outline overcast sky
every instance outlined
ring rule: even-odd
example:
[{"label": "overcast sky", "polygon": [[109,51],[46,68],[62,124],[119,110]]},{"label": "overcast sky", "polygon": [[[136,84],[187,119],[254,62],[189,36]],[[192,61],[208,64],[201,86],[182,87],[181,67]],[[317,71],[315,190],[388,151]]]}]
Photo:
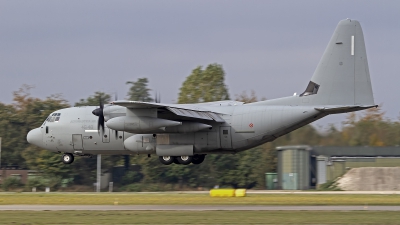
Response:
[{"label": "overcast sky", "polygon": [[[382,105],[389,118],[398,119],[400,108],[400,78],[400,1],[231,1],[204,1],[81,1],[33,1],[1,0],[0,8],[0,102],[12,103],[12,93],[24,84],[34,85],[33,96],[42,98],[59,92],[72,104],[98,91],[112,93],[117,91],[120,99],[125,97],[129,87],[125,83],[143,77],[149,78],[149,88],[162,94],[162,102],[170,103],[176,101],[181,84],[195,67],[212,63],[222,64],[226,74],[226,82],[232,99],[243,91],[254,90],[259,97],[274,98],[289,96],[304,91],[338,22],[343,19],[350,18],[359,20],[363,28],[366,44],[375,102]],[[321,120],[318,124],[339,123],[346,117],[334,115]]]}]

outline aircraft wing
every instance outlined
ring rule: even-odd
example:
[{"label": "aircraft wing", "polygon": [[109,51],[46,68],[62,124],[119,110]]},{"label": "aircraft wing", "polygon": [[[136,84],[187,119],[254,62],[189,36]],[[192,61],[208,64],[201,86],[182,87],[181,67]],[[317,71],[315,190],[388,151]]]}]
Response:
[{"label": "aircraft wing", "polygon": [[171,104],[155,103],[135,101],[115,101],[111,103],[111,104],[125,107],[129,109],[137,109],[154,108],[158,108],[165,109],[169,111],[178,116],[200,119],[219,122],[225,122],[220,116],[218,112],[213,112],[201,107],[197,106],[194,104]]}]

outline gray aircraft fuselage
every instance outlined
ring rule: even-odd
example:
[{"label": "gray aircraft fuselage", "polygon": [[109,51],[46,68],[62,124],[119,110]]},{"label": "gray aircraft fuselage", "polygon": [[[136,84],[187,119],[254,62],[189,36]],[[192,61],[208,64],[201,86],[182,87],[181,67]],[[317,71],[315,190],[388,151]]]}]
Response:
[{"label": "gray aircraft fuselage", "polygon": [[[236,105],[232,102],[228,102],[230,106],[218,106],[206,107],[215,112],[220,112],[221,117],[227,122],[219,123],[214,122],[208,123],[213,128],[208,128],[198,132],[178,133],[168,133],[160,129],[146,132],[151,135],[145,135],[144,145],[151,142],[152,134],[157,134],[155,143],[182,145],[193,145],[195,154],[226,153],[232,153],[248,149],[273,140],[305,124],[307,124],[326,115],[309,106],[262,106],[242,105]],[[72,153],[77,152],[84,154],[153,154],[155,150],[136,152],[127,150],[124,146],[124,141],[135,134],[119,131],[116,138],[113,130],[105,127],[104,133],[98,134],[97,125],[98,118],[91,113],[96,107],[87,106],[85,107],[76,107],[58,110],[53,113],[60,113],[60,118],[58,122],[53,122],[45,121],[41,127],[36,130],[38,138],[36,143],[31,143],[51,151]],[[125,110],[123,107],[109,105],[108,107],[119,107]]]}]

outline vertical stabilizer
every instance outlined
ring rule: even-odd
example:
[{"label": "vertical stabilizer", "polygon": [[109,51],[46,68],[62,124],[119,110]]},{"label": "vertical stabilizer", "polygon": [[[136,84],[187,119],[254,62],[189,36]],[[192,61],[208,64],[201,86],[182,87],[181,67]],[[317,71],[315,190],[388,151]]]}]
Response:
[{"label": "vertical stabilizer", "polygon": [[329,105],[374,105],[373,95],[363,34],[359,21],[347,19],[339,22],[337,27],[326,49],[320,62],[317,67],[307,88],[301,97],[309,98],[306,96],[312,95],[312,104]]}]

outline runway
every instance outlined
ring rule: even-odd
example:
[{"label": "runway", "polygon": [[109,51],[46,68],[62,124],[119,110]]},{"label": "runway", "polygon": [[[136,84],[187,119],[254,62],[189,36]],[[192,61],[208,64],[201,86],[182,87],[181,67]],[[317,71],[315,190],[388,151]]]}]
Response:
[{"label": "runway", "polygon": [[0,205],[0,211],[77,211],[152,211],[400,211],[400,206],[257,206],[253,205],[245,206],[219,205]]},{"label": "runway", "polygon": [[[400,191],[316,191],[286,190],[247,190],[246,193],[249,194],[286,194],[307,195],[400,195]],[[38,195],[43,194],[56,194],[61,195],[63,194],[68,195],[73,194],[96,195],[132,195],[155,194],[209,194],[209,191],[168,191],[164,192],[51,192],[47,193],[43,192],[19,192],[18,194]],[[14,192],[0,192],[0,196],[3,195],[11,195],[16,193]]]}]

